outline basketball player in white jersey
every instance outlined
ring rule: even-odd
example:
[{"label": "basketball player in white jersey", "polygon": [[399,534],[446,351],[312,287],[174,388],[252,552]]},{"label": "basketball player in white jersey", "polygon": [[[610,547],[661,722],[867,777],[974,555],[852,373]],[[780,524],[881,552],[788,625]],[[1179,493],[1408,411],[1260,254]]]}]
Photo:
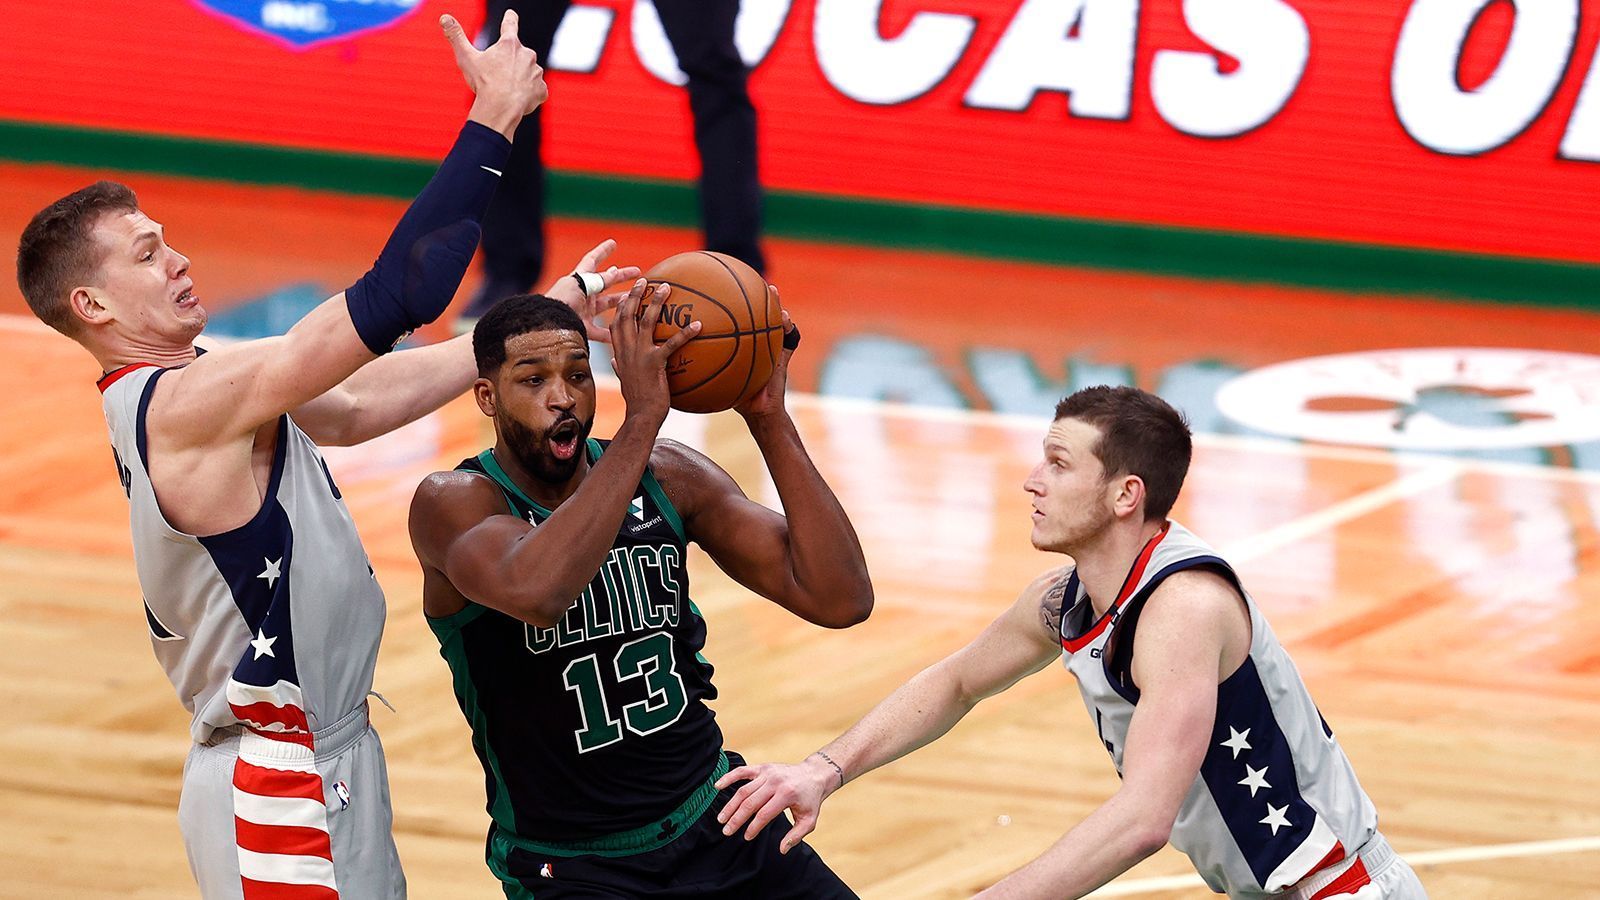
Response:
[{"label": "basketball player in white jersey", "polygon": [[[205,898],[397,898],[406,888],[392,836],[387,780],[381,746],[368,721],[367,702],[386,606],[355,528],[315,443],[353,444],[384,433],[434,410],[469,387],[477,372],[468,338],[385,356],[407,332],[438,317],[450,302],[476,246],[479,220],[492,195],[518,122],[546,98],[541,68],[517,39],[515,14],[508,14],[499,43],[477,52],[452,17],[440,20],[475,99],[455,145],[399,223],[371,271],[307,315],[283,336],[207,349],[195,345],[208,318],[183,257],[123,185],[102,181],[58,201],[37,214],[23,234],[18,254],[18,283],[35,314],[91,351],[106,373],[99,383],[119,475],[129,498],[136,563],[154,650],[193,720],[178,816],[191,868]],[[590,322],[605,302],[588,294],[639,275],[634,268],[593,272],[613,247],[608,241],[583,260],[580,279],[564,278],[550,289]]]},{"label": "basketball player in white jersey", "polygon": [[1073,560],[1029,584],[1015,603],[969,645],[914,677],[839,738],[798,764],[748,766],[728,772],[723,785],[749,778],[719,816],[730,836],[743,826],[748,839],[788,809],[796,820],[783,842],[791,847],[815,827],[820,803],[845,783],[940,737],[976,704],[1059,658],[1077,681],[1089,715],[1121,778],[1119,791],[1037,858],[979,895],[998,898],[1076,898],[1090,893],[1169,842],[1188,855],[1211,890],[1237,898],[1281,897],[1296,900],[1417,900],[1426,896],[1416,876],[1379,834],[1375,809],[1288,657],[1230,565],[1184,527],[1167,519],[1190,463],[1190,433],[1180,414],[1155,396],[1134,388],[1100,386],[1063,399],[1044,441],[1044,455],[1023,486],[1033,497],[1033,544]]}]

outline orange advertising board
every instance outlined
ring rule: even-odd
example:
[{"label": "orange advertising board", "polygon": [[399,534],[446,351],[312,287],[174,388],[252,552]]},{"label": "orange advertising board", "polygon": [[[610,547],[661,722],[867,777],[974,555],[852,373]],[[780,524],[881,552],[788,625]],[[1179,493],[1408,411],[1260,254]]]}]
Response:
[{"label": "orange advertising board", "polygon": [[[739,35],[760,112],[762,180],[772,189],[1146,224],[1600,263],[1600,220],[1589,210],[1600,189],[1600,74],[1595,71],[1599,0],[789,0],[745,0]],[[434,158],[446,148],[469,100],[434,20],[448,10],[476,29],[483,12],[475,0],[156,0],[141,4],[82,0],[9,7],[10,45],[0,59],[0,119],[413,158]],[[574,5],[551,61],[546,158],[557,168],[628,177],[690,179],[696,170],[685,95],[671,83],[675,65],[648,4],[584,0]]]}]

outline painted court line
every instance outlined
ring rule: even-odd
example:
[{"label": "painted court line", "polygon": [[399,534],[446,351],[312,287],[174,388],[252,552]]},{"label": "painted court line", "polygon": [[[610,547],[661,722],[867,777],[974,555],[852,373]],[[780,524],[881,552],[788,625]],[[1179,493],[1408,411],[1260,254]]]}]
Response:
[{"label": "painted court line", "polygon": [[[1196,433],[1193,441],[1197,447],[1235,450],[1393,466],[1422,465],[1446,462],[1471,472],[1600,485],[1600,472],[1526,463],[1465,459],[1446,454],[1388,450],[1383,448],[1313,444],[1269,436]],[[791,394],[789,399],[794,407],[810,407],[830,412],[854,412],[918,421],[994,427],[1037,434],[1041,441],[1051,419],[1045,416],[940,407],[923,407],[877,400],[808,394]]]},{"label": "painted court line", "polygon": [[[1413,867],[1463,862],[1473,862],[1504,858],[1551,855],[1564,853],[1600,851],[1600,836],[1585,837],[1509,844],[1471,846],[1399,854]],[[1196,875],[1184,875],[1147,878],[1111,883],[1088,896],[1095,898],[1103,898],[1188,889],[1205,888],[1204,882]]]},{"label": "painted court line", "polygon": [[1411,473],[1386,484],[1365,491],[1321,509],[1248,537],[1233,541],[1219,549],[1223,557],[1236,564],[1265,555],[1282,547],[1330,530],[1346,522],[1359,518],[1400,500],[1420,494],[1455,480],[1460,474],[1460,467],[1445,463]]}]

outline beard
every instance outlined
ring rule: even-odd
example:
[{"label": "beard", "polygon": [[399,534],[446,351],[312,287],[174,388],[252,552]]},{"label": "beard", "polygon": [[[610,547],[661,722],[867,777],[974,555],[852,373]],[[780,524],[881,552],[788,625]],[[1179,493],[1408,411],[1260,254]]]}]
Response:
[{"label": "beard", "polygon": [[[507,445],[524,469],[535,478],[548,483],[560,483],[569,480],[575,473],[584,455],[586,442],[593,425],[593,417],[583,421],[566,414],[546,429],[536,431],[510,418],[500,419],[499,424]],[[577,448],[571,458],[563,460],[555,456],[550,447],[550,433],[569,423],[577,423]]]},{"label": "beard", "polygon": [[1077,510],[1067,522],[1051,523],[1050,531],[1041,535],[1036,529],[1031,540],[1035,549],[1072,555],[1095,542],[1114,524],[1116,517],[1109,509],[1097,507],[1087,507]]}]

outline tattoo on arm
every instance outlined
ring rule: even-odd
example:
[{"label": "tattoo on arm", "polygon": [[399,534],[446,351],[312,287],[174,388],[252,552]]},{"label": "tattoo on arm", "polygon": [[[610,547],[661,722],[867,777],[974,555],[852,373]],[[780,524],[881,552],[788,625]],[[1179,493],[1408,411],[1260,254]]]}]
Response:
[{"label": "tattoo on arm", "polygon": [[1045,590],[1040,604],[1041,624],[1052,637],[1059,637],[1066,590],[1070,580],[1070,572],[1057,577]]}]

